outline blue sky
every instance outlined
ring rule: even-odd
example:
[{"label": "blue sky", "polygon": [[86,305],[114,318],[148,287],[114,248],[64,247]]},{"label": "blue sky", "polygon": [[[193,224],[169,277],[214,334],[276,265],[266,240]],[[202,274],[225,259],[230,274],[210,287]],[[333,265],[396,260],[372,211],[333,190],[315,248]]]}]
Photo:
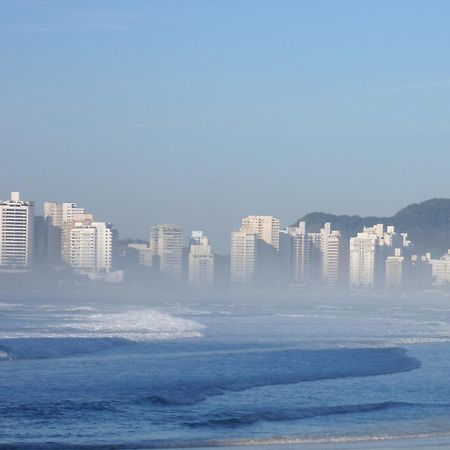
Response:
[{"label": "blue sky", "polygon": [[434,197],[450,197],[450,1],[321,1],[207,0],[39,1],[3,0],[0,4],[0,150],[1,162],[0,197],[6,198],[11,190],[20,190],[27,199],[76,201],[101,218],[113,221],[123,236],[146,237],[152,223],[179,223],[186,231],[203,228],[219,251],[226,252],[231,229],[238,228],[240,217],[249,214],[274,214],[286,225],[305,213],[316,210],[340,213],[391,215],[404,205]]}]

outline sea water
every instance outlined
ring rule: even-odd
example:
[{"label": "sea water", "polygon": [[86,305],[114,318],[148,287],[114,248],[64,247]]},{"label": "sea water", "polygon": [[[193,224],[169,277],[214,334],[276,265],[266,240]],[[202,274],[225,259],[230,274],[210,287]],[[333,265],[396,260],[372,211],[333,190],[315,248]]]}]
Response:
[{"label": "sea water", "polygon": [[314,306],[286,308],[250,306],[176,307],[165,308],[110,306],[104,304],[68,306],[8,303],[0,303],[0,448],[34,449],[45,448],[170,448],[210,445],[312,442],[348,442],[360,439],[437,435],[450,432],[450,308],[376,308],[339,307],[318,302]]}]

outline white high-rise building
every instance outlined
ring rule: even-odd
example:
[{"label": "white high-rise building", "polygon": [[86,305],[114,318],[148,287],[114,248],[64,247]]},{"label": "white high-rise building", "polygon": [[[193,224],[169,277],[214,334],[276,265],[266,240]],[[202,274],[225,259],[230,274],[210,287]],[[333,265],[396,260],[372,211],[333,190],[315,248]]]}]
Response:
[{"label": "white high-rise building", "polygon": [[402,288],[403,282],[403,274],[404,258],[400,248],[396,248],[393,256],[388,256],[386,260],[385,277],[385,286],[387,290],[398,290]]},{"label": "white high-rise building", "polygon": [[208,238],[200,231],[193,231],[190,242],[189,265],[189,284],[195,287],[203,288],[212,286],[214,274],[214,256],[208,241]]},{"label": "white high-rise building", "polygon": [[65,249],[65,259],[75,272],[91,275],[101,275],[110,272],[112,267],[113,235],[112,225],[102,222],[93,222],[92,215],[86,214],[74,215],[72,220],[64,224],[66,244]]},{"label": "white high-rise building", "polygon": [[377,241],[377,234],[365,231],[364,232],[358,233],[356,237],[350,238],[350,252],[349,256],[350,260],[349,275],[349,283],[351,288],[373,288],[375,280],[375,257]]},{"label": "white high-rise building", "polygon": [[254,215],[252,216],[248,216],[242,219],[241,224],[241,230],[249,233],[253,233],[257,235],[259,239],[263,240],[266,244],[270,245],[278,251],[279,249],[279,240],[280,220],[272,216],[258,216]]},{"label": "white high-rise building", "polygon": [[231,237],[231,283],[247,285],[251,284],[254,280],[256,268],[257,248],[258,234],[247,231],[242,230],[232,232]]},{"label": "white high-rise building", "polygon": [[[393,280],[398,274],[394,272],[398,269],[399,263],[403,268],[403,260],[401,255],[397,255],[397,248],[401,253],[401,249],[409,246],[410,242],[407,237],[406,233],[400,234],[396,234],[394,226],[387,226],[385,230],[384,224],[377,224],[371,227],[364,227],[362,232],[350,239],[350,287],[355,288],[372,288],[376,287],[381,288],[385,286],[390,288],[394,288],[394,284],[399,282]],[[389,270],[386,266],[389,260]],[[387,280],[388,273],[391,279]]]},{"label": "white high-rise building", "polygon": [[177,279],[181,278],[182,270],[182,235],[181,228],[176,225],[170,224],[164,224],[153,227],[150,239],[150,246],[153,256],[159,257],[159,262],[160,272],[167,274]]},{"label": "white high-rise building", "polygon": [[48,262],[52,264],[57,264],[61,262],[63,257],[63,245],[64,241],[63,234],[63,227],[66,222],[72,221],[76,214],[77,215],[84,214],[84,208],[78,207],[76,203],[68,202],[44,202],[44,215],[47,225],[47,254]]},{"label": "white high-rise building", "polygon": [[34,212],[34,203],[29,201],[21,201],[20,196],[18,192],[12,192],[10,200],[0,202],[0,270],[5,271],[26,271],[32,269],[33,257]]},{"label": "white high-rise building", "polygon": [[439,259],[431,259],[431,255],[429,258],[429,262],[432,268],[432,272],[433,284],[440,286],[446,286],[450,285],[450,250],[448,250],[448,253],[443,256]]},{"label": "white high-rise building", "polygon": [[320,244],[322,280],[323,283],[328,286],[333,287],[338,286],[339,278],[340,246],[340,232],[336,230],[331,230],[331,224],[327,222],[320,231]]},{"label": "white high-rise building", "polygon": [[[306,233],[306,229],[305,222],[300,222],[298,227],[288,227],[280,233],[280,237],[288,242],[283,243],[283,252],[282,256],[284,265],[284,270],[289,270],[289,282],[295,285],[303,285],[309,281],[310,269],[311,245],[311,241],[309,237]],[[280,245],[280,252],[281,250],[281,243]]]}]

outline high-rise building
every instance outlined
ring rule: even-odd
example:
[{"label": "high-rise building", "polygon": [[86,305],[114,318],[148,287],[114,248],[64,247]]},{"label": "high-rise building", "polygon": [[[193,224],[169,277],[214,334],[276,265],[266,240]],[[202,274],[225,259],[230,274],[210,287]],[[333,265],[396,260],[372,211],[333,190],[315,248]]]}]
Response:
[{"label": "high-rise building", "polygon": [[336,230],[331,230],[331,224],[327,222],[320,231],[320,246],[322,281],[326,286],[332,287],[336,287],[339,282],[340,269],[339,265],[340,259],[340,241],[341,239],[340,232]]},{"label": "high-rise building", "polygon": [[47,259],[49,264],[59,265],[63,258],[63,246],[64,242],[63,231],[63,224],[72,220],[77,215],[84,214],[84,208],[78,207],[76,203],[68,202],[44,202],[44,215],[47,225]]},{"label": "high-rise building", "polygon": [[62,230],[61,235],[62,243],[61,245],[62,261],[71,266],[71,262],[72,242],[72,229],[76,227],[81,228],[82,225],[90,226],[93,221],[93,215],[88,213],[82,213],[76,214],[70,220],[62,222]]},{"label": "high-rise building", "polygon": [[[411,245],[406,233],[400,234],[396,234],[394,226],[389,226],[385,228],[383,224],[377,224],[371,227],[364,227],[362,232],[350,239],[350,248],[349,283],[351,288],[376,288],[381,289],[385,287],[394,288],[395,281],[392,277],[399,275],[394,273],[398,268],[399,263],[403,268],[403,259],[397,259],[404,257],[396,254]],[[389,260],[389,270],[386,268]],[[390,279],[385,278],[389,275]]]},{"label": "high-rise building", "polygon": [[207,238],[202,231],[193,231],[190,241],[189,266],[189,284],[195,287],[202,288],[209,287],[213,284],[214,276],[214,256],[213,254]]},{"label": "high-rise building", "polygon": [[167,274],[177,279],[181,279],[182,269],[182,235],[181,228],[176,225],[170,224],[164,224],[153,227],[150,239],[150,246],[153,256],[159,259],[159,264],[160,272]]},{"label": "high-rise building", "polygon": [[401,289],[403,285],[404,267],[404,258],[400,248],[396,248],[393,256],[388,256],[386,260],[385,285],[386,289],[391,291]]},{"label": "high-rise building", "polygon": [[429,261],[431,265],[432,269],[432,274],[433,284],[439,286],[450,286],[450,250],[447,251],[449,252],[438,259],[433,259],[429,256]]},{"label": "high-rise building", "polygon": [[280,221],[276,217],[270,216],[247,216],[242,219],[240,231],[255,234],[257,238],[256,244],[257,248],[255,254],[255,267],[253,281],[260,286],[267,286],[278,282],[280,278],[280,261],[279,257],[280,243]]},{"label": "high-rise building", "polygon": [[303,285],[309,282],[310,275],[311,241],[306,232],[305,222],[300,222],[297,227],[288,227],[280,232],[280,252],[282,268],[282,272],[288,272],[288,279],[290,284],[297,285]]},{"label": "high-rise building", "polygon": [[110,272],[112,268],[113,242],[113,229],[111,225],[104,222],[93,222],[92,215],[86,214],[80,214],[74,216],[71,220],[64,223],[64,234],[66,241],[64,257],[66,261],[72,268],[76,272],[91,275],[101,275]]},{"label": "high-rise building", "polygon": [[260,239],[277,250],[279,250],[279,240],[280,220],[272,216],[254,216],[248,216],[242,219],[241,224],[241,230],[251,233],[255,233],[258,237]]},{"label": "high-rise building", "polygon": [[235,284],[247,285],[251,284],[254,280],[256,269],[257,245],[258,237],[256,233],[243,230],[231,232],[231,282]]},{"label": "high-rise building", "polygon": [[26,271],[32,269],[33,259],[34,218],[34,203],[29,201],[21,201],[20,196],[18,192],[11,192],[11,200],[0,202],[0,270],[9,271]]},{"label": "high-rise building", "polygon": [[377,234],[365,231],[364,232],[358,233],[356,237],[350,238],[350,251],[349,256],[350,260],[349,277],[349,283],[351,288],[361,289],[374,287],[375,277],[375,257],[377,241]]}]

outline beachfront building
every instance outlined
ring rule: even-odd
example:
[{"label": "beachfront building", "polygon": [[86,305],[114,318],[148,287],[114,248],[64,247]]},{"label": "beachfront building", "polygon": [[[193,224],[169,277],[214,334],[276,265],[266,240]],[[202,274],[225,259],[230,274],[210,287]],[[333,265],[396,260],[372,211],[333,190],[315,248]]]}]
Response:
[{"label": "beachfront building", "polygon": [[385,284],[386,290],[391,291],[399,290],[403,287],[404,267],[404,257],[400,248],[396,248],[393,256],[388,256],[386,260],[385,277]]},{"label": "beachfront building", "polygon": [[159,268],[160,272],[168,275],[176,279],[181,279],[182,271],[182,232],[179,226],[172,224],[162,224],[152,228],[150,239],[150,247],[153,257],[158,260]]},{"label": "beachfront building", "polygon": [[256,269],[257,248],[258,234],[249,231],[241,230],[239,231],[231,232],[231,281],[233,284],[246,285],[251,284],[254,280]]},{"label": "beachfront building", "polygon": [[375,280],[375,256],[377,241],[377,234],[365,230],[354,237],[350,238],[349,265],[349,282],[350,288],[357,289],[373,288]]},{"label": "beachfront building", "polygon": [[306,232],[305,222],[300,222],[297,227],[288,227],[284,230],[280,231],[280,254],[281,258],[282,272],[288,274],[289,284],[296,286],[302,286],[309,282],[310,270],[311,244],[311,240]]},{"label": "beachfront building", "polygon": [[212,286],[214,277],[214,256],[212,252],[211,247],[209,244],[208,237],[204,235],[202,231],[193,231],[190,241],[189,264],[189,272],[188,277],[190,285],[197,288],[206,288]]},{"label": "beachfront building", "polygon": [[450,250],[447,251],[449,252],[438,259],[433,259],[429,256],[429,262],[432,268],[432,274],[433,284],[437,286],[446,286],[450,285]]},{"label": "beachfront building", "polygon": [[104,222],[94,222],[91,214],[76,214],[71,220],[64,223],[64,229],[63,233],[65,242],[63,255],[65,260],[75,272],[89,275],[92,277],[101,276],[110,272],[112,268],[113,248],[113,230],[112,225]]},{"label": "beachfront building", "polygon": [[241,219],[241,231],[243,231],[256,234],[258,238],[278,251],[279,249],[279,242],[280,220],[272,216],[263,216],[251,215]]},{"label": "beachfront building", "polygon": [[339,284],[340,264],[340,248],[341,236],[339,231],[331,229],[331,223],[325,223],[324,227],[321,229],[319,234],[321,267],[321,278],[324,285],[331,287],[335,287]]},{"label": "beachfront building", "polygon": [[44,218],[46,222],[47,230],[47,260],[49,264],[57,265],[61,263],[63,258],[63,225],[67,222],[72,221],[75,215],[84,214],[84,208],[78,207],[76,203],[70,202],[44,202]]},{"label": "beachfront building", "polygon": [[[411,244],[406,233],[397,234],[394,226],[388,226],[385,228],[383,224],[377,224],[370,227],[364,227],[362,232],[357,234],[357,236],[350,239],[349,283],[351,288],[357,289],[376,288],[381,289],[384,287],[392,289],[400,282],[395,277],[400,277],[399,266],[402,267],[401,275],[403,278],[403,265],[404,257],[403,253]],[[386,268],[389,260],[389,270]],[[389,280],[385,279],[389,273]]]},{"label": "beachfront building", "polygon": [[33,260],[34,213],[34,203],[30,201],[24,201],[20,200],[19,192],[12,192],[10,200],[0,202],[0,271],[27,271],[32,268]]}]

